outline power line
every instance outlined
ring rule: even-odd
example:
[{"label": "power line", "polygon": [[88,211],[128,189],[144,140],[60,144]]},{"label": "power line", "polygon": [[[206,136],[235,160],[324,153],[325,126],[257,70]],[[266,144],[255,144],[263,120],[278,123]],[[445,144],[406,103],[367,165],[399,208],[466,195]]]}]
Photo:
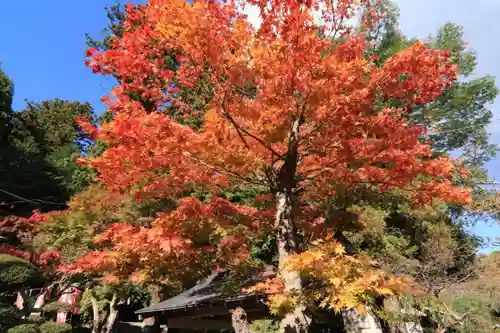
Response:
[{"label": "power line", "polygon": [[61,203],[43,200],[41,199],[28,199],[16,194],[10,192],[0,188],[0,192],[2,192],[15,198],[24,202],[28,202],[34,204],[45,204],[61,206],[66,206],[66,203]]}]

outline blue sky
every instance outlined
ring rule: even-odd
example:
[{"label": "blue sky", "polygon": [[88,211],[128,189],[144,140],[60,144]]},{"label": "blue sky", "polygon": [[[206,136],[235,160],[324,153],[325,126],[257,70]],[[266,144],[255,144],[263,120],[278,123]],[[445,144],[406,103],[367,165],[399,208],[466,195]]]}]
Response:
[{"label": "blue sky", "polygon": [[89,33],[94,36],[99,36],[102,29],[107,23],[107,19],[104,9],[105,5],[114,3],[114,0],[95,0],[91,1],[71,0],[48,0],[44,1],[2,1],[0,12],[0,58],[2,67],[14,82],[15,90],[14,109],[24,108],[24,99],[36,101],[55,98],[87,101],[93,105],[96,111],[104,110],[99,100],[105,93],[101,85],[110,86],[109,81],[93,73],[83,65],[85,46],[85,33]]},{"label": "blue sky", "polygon": [[[405,34],[422,39],[433,33],[442,25],[450,21],[463,26],[465,40],[469,42],[469,47],[476,52],[478,59],[478,65],[476,71],[477,77],[489,74],[497,78],[497,84],[500,88],[500,69],[499,62],[500,46],[497,42],[500,31],[500,27],[497,22],[500,11],[500,0],[475,0],[472,5],[471,0],[395,0],[400,9],[400,26]],[[500,144],[500,98],[497,99],[491,108],[494,114],[494,120],[489,128],[492,142]],[[484,221],[477,224],[473,229],[476,234],[487,237],[500,237],[500,229],[494,221]],[[500,156],[486,165],[491,178],[500,181]],[[486,252],[492,248],[485,248]]]},{"label": "blue sky", "polygon": [[[111,86],[111,81],[94,74],[83,65],[85,44],[85,33],[89,33],[93,36],[100,36],[102,28],[108,23],[103,6],[114,4],[114,0],[95,0],[91,1],[71,0],[54,0],[32,1],[2,1],[0,13],[0,59],[2,67],[14,82],[15,88],[14,109],[23,109],[25,99],[37,101],[55,98],[84,101],[91,103],[99,114],[104,108],[99,100]],[[424,38],[433,33],[446,22],[451,21],[463,26],[465,38],[472,49],[476,51],[479,61],[477,72],[479,76],[487,74],[500,78],[500,68],[498,61],[500,45],[496,40],[500,34],[500,27],[496,21],[500,12],[500,0],[475,0],[473,5],[467,0],[395,0],[400,8],[401,19],[400,24],[404,33],[413,37]],[[491,237],[500,236],[500,228],[493,223],[482,222],[473,229],[478,235]],[[492,107],[495,121],[490,127],[493,142],[500,143],[500,99]],[[487,165],[491,177],[500,181],[500,160],[496,159]]]}]

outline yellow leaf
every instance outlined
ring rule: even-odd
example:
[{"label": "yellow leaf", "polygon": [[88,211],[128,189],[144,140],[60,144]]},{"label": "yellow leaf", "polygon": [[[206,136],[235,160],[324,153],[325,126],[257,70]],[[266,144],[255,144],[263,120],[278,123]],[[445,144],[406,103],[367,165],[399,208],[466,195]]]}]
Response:
[{"label": "yellow leaf", "polygon": [[340,243],[336,243],[334,250],[334,253],[339,255],[343,255],[345,253],[345,249],[344,248]]},{"label": "yellow leaf", "polygon": [[344,295],[339,295],[339,301],[347,308],[351,308],[355,307],[358,303],[358,301],[355,296],[349,293],[344,293]]},{"label": "yellow leaf", "polygon": [[219,226],[217,226],[215,230],[215,234],[223,236],[227,235],[227,230],[223,228],[222,228]]},{"label": "yellow leaf", "polygon": [[377,288],[376,290],[379,294],[384,295],[393,295],[393,291],[391,289],[387,288]]},{"label": "yellow leaf", "polygon": [[342,281],[340,278],[336,277],[332,278],[329,279],[330,284],[331,284],[335,287],[337,288],[338,287],[341,285]]},{"label": "yellow leaf", "polygon": [[358,304],[356,307],[356,312],[361,315],[365,315],[367,314],[366,307],[362,304]]},{"label": "yellow leaf", "polygon": [[327,299],[325,299],[321,301],[319,305],[319,308],[327,308],[329,304]]},{"label": "yellow leaf", "polygon": [[337,303],[332,306],[334,307],[330,307],[336,312],[340,312],[342,309],[343,308],[341,304]]}]

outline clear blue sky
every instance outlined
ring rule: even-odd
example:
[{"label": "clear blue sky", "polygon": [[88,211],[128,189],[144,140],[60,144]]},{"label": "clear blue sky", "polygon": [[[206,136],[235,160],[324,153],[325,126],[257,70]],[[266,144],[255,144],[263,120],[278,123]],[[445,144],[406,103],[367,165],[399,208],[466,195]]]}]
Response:
[{"label": "clear blue sky", "polygon": [[55,98],[87,101],[93,105],[96,111],[101,112],[103,108],[99,100],[105,93],[101,85],[110,86],[109,81],[93,73],[83,65],[85,46],[85,32],[99,37],[102,29],[108,21],[103,7],[108,4],[114,4],[114,0],[94,0],[90,1],[72,0],[53,0],[35,1],[2,1],[0,8],[0,59],[2,67],[14,82],[15,90],[14,109],[24,108],[24,99],[36,101]]},{"label": "clear blue sky", "polygon": [[[83,65],[85,44],[85,33],[89,33],[93,36],[100,36],[102,28],[106,26],[107,20],[103,6],[114,4],[114,0],[99,0],[83,1],[79,0],[11,1],[3,0],[0,9],[0,59],[2,67],[14,82],[15,88],[14,109],[23,109],[25,99],[37,101],[55,98],[84,101],[90,102],[98,113],[104,111],[100,99],[111,85],[111,81],[94,74]],[[500,0],[475,0],[473,7],[469,0],[395,0],[401,10],[401,27],[407,35],[423,38],[434,32],[448,20],[464,26],[465,38],[469,41],[470,47],[476,51],[479,58],[478,75],[491,74],[500,78],[500,67],[498,63],[500,44],[496,42],[500,33],[500,26],[496,23],[500,12]],[[477,225],[473,231],[482,236],[500,236],[500,228],[493,224],[484,222]],[[490,128],[493,142],[500,143],[500,101],[492,106],[496,121]],[[499,160],[497,158],[488,165],[489,174],[496,180],[500,180]]]}]

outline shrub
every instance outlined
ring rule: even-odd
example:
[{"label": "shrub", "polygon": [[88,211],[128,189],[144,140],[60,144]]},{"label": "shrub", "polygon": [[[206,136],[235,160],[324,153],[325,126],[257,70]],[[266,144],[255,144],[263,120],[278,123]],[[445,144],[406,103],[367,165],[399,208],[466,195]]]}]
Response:
[{"label": "shrub", "polygon": [[12,303],[0,301],[0,332],[3,333],[7,332],[8,329],[22,323],[20,313],[17,308],[14,307]]},{"label": "shrub", "polygon": [[40,332],[43,333],[71,333],[72,331],[72,326],[68,324],[65,323],[47,322],[40,326]]},{"label": "shrub", "polygon": [[488,298],[475,295],[465,295],[456,298],[452,301],[452,309],[460,314],[466,314],[465,318],[461,324],[454,328],[453,332],[460,333],[478,333],[489,332],[496,323],[492,315],[491,306],[491,302]]},{"label": "shrub", "polygon": [[40,333],[40,329],[39,329],[37,324],[23,324],[10,328],[8,331],[8,333]]},{"label": "shrub", "polygon": [[252,326],[254,332],[263,333],[277,333],[279,330],[279,326],[277,322],[270,320],[256,320],[252,323],[251,327]]},{"label": "shrub", "polygon": [[29,323],[38,324],[44,323],[45,321],[45,319],[41,316],[28,316],[26,319]]},{"label": "shrub", "polygon": [[488,298],[477,295],[463,295],[465,296],[456,297],[453,301],[452,306],[454,310],[460,313],[473,313],[477,312],[486,314],[489,313],[490,306],[491,302]]},{"label": "shrub", "polygon": [[57,312],[59,311],[68,312],[71,310],[72,306],[69,304],[65,303],[61,303],[57,301],[56,301],[46,304],[43,308],[43,310],[46,312]]},{"label": "shrub", "polygon": [[5,291],[16,291],[22,288],[35,287],[43,284],[44,279],[43,277],[34,265],[23,259],[16,257],[2,254],[0,257],[0,292]]}]

